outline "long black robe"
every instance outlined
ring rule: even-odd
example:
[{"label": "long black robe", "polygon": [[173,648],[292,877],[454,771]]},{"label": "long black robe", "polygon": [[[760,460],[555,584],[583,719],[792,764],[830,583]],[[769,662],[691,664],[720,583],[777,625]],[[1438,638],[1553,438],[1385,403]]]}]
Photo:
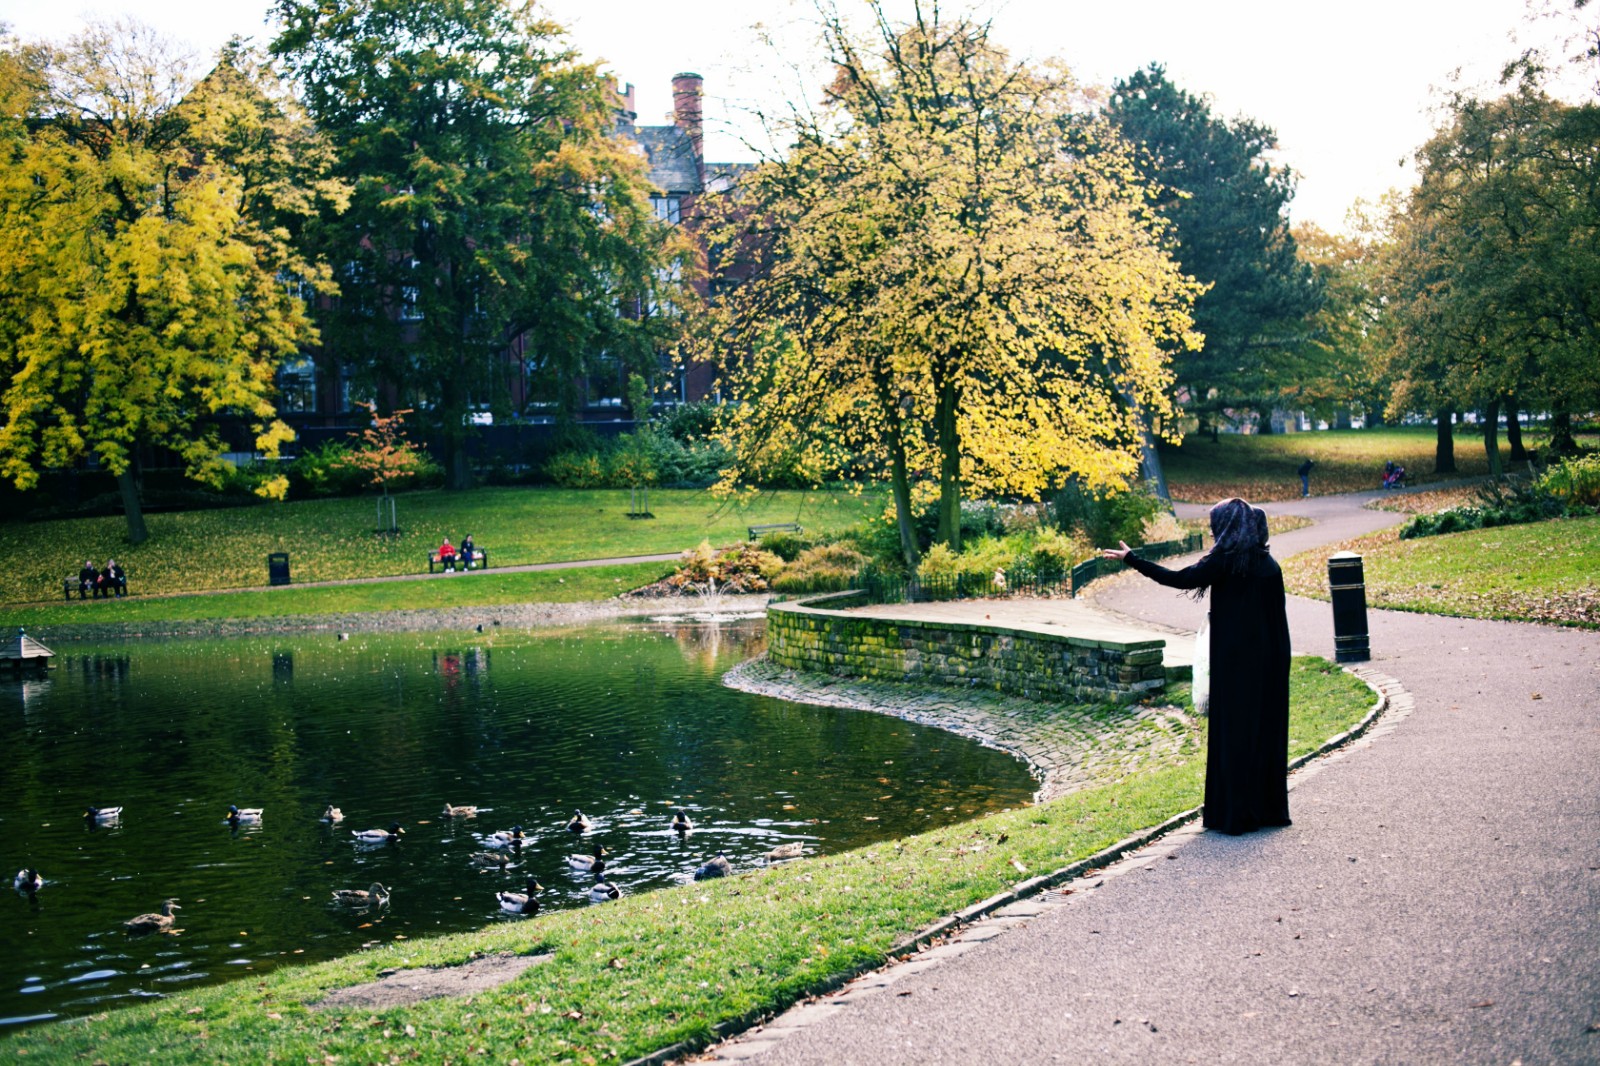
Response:
[{"label": "long black robe", "polygon": [[1190,567],[1174,571],[1130,554],[1125,560],[1130,567],[1166,586],[1181,589],[1210,588],[1211,689],[1203,825],[1225,833],[1238,834],[1264,827],[1288,825],[1287,770],[1290,641],[1281,568],[1264,548],[1248,552],[1236,572],[1214,551]]}]

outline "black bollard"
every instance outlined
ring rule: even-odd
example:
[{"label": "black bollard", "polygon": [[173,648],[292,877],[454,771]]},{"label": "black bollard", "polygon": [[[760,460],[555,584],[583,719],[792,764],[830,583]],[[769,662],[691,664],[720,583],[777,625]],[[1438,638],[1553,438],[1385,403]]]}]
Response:
[{"label": "black bollard", "polygon": [[1336,661],[1341,663],[1368,661],[1370,657],[1362,557],[1352,552],[1339,552],[1329,558],[1328,570],[1333,612],[1335,652]]}]

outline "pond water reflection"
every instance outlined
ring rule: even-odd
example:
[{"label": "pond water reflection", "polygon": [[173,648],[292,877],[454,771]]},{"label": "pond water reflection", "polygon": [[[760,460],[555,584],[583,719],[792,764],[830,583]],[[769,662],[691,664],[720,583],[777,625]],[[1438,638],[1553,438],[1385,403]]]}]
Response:
[{"label": "pond water reflection", "polygon": [[[0,983],[0,1027],[78,1014],[184,986],[346,953],[370,942],[468,929],[503,919],[494,894],[538,877],[546,907],[588,906],[589,877],[571,869],[566,857],[599,841],[610,851],[608,878],[629,894],[678,883],[718,850],[746,869],[779,843],[802,842],[810,854],[843,850],[1028,803],[1036,785],[1020,761],[954,735],[881,715],[792,704],[723,688],[719,675],[760,649],[760,622],[729,626],[614,626],[562,631],[333,636],[138,643],[63,652],[48,679],[0,680],[0,855],[15,869],[37,866],[47,882],[33,901],[15,894],[0,925],[0,956],[11,961]],[[470,863],[487,834],[515,825],[530,838],[505,870],[479,871]],[[177,898],[177,933],[129,937],[122,922]],[[388,907],[362,914],[334,904],[331,892],[376,883],[393,891]],[[364,847],[352,834],[398,822],[407,830],[398,843]],[[265,808],[260,824],[228,825],[228,805]],[[103,824],[81,817],[88,805],[125,807],[122,818]],[[586,838],[564,828],[579,807],[596,823]],[[480,807],[474,819],[443,818],[445,803]],[[669,828],[678,810],[697,826],[685,839]],[[330,802],[345,814],[338,825],[318,820]]]}]

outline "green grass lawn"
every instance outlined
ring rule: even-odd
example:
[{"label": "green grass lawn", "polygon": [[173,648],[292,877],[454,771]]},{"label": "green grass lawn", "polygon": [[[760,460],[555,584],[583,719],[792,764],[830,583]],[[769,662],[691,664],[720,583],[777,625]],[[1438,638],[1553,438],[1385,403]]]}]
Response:
[{"label": "green grass lawn", "polygon": [[658,562],[531,572],[478,571],[422,581],[392,581],[311,588],[294,586],[171,597],[135,597],[106,601],[76,601],[7,607],[4,622],[38,632],[49,627],[106,623],[193,622],[270,619],[301,616],[542,603],[562,603],[603,600],[650,583],[672,571],[672,564]]},{"label": "green grass lawn", "polygon": [[1293,593],[1326,599],[1326,558],[1338,549],[1362,554],[1368,606],[1468,617],[1547,622],[1600,629],[1600,515],[1486,529],[1401,541],[1394,528],[1295,557],[1284,564],[1286,584]]},{"label": "green grass lawn", "polygon": [[[1200,803],[1204,760],[1195,748],[1183,762],[1141,772],[1121,782],[897,841],[526,920],[498,922],[476,933],[415,940],[394,937],[367,951],[312,967],[290,967],[75,1021],[26,1029],[5,1038],[7,1055],[26,1062],[196,1063],[543,1062],[625,1061],[685,1040],[709,1042],[714,1024],[781,1009],[838,976],[880,964],[893,947],[918,931],[1023,879],[1059,869]],[[459,964],[487,951],[553,955],[509,983],[467,999],[451,998],[378,1010],[342,1009],[314,1012],[307,1007],[332,989],[370,981],[389,968]],[[1294,667],[1290,757],[1312,750],[1364,717],[1373,699],[1367,687],[1323,660],[1300,659]]]},{"label": "green grass lawn", "polygon": [[100,564],[114,556],[126,568],[135,595],[266,586],[268,552],[289,552],[292,577],[298,582],[425,573],[427,553],[447,535],[454,544],[470,532],[495,566],[666,553],[693,548],[706,538],[719,545],[745,539],[747,525],[793,521],[815,530],[837,529],[881,510],[883,497],[842,491],[777,491],[729,502],[694,490],[653,490],[648,498],[654,519],[629,519],[627,491],[514,488],[480,488],[469,492],[426,491],[396,496],[400,534],[378,535],[376,498],[309,500],[224,509],[148,515],[150,540],[136,547],[125,544],[125,519],[114,517],[0,524],[0,555],[9,563],[0,573],[0,605],[60,600],[62,578],[76,573],[86,557]]},{"label": "green grass lawn", "polygon": [[[1300,482],[1294,471],[1308,455],[1316,463],[1311,480],[1312,493],[1325,494],[1378,489],[1385,460],[1392,460],[1406,467],[1412,484],[1488,474],[1488,461],[1477,427],[1459,427],[1453,443],[1458,472],[1446,475],[1434,475],[1435,429],[1430,426],[1265,435],[1224,434],[1213,444],[1209,436],[1190,434],[1178,448],[1163,447],[1160,455],[1173,497],[1194,502],[1209,503],[1235,495],[1254,502],[1291,499],[1300,496]],[[1524,433],[1525,446],[1532,448],[1546,440],[1545,434],[1532,431]],[[1502,433],[1500,441],[1503,462],[1510,471],[1509,448]]]}]

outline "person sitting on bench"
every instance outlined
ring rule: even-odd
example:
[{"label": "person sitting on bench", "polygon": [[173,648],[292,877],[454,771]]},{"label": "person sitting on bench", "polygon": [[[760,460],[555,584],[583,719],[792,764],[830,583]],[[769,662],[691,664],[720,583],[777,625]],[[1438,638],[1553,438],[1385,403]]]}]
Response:
[{"label": "person sitting on bench", "polygon": [[439,562],[445,571],[451,573],[455,572],[456,550],[447,537],[443,541],[438,551]]},{"label": "person sitting on bench", "polygon": [[85,560],[78,577],[78,588],[80,595],[80,599],[86,598],[92,593],[97,593],[99,572],[91,560]]},{"label": "person sitting on bench", "polygon": [[475,556],[475,549],[472,535],[468,533],[464,538],[458,550],[458,557],[464,570],[472,569]]},{"label": "person sitting on bench", "polygon": [[121,597],[125,596],[127,587],[127,580],[123,569],[112,559],[108,559],[107,564],[100,574],[100,585],[101,595]]}]

